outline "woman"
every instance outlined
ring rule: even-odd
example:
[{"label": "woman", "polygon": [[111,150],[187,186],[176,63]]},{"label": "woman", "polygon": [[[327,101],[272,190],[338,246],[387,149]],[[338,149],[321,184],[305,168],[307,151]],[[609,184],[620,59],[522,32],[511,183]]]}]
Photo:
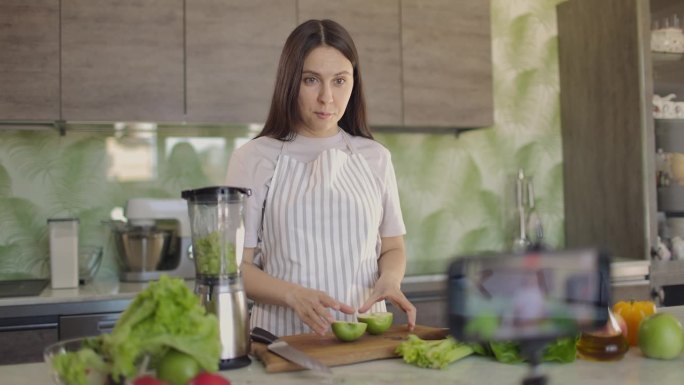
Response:
[{"label": "woman", "polygon": [[401,214],[395,176],[389,152],[373,139],[366,122],[365,105],[356,49],[350,36],[343,27],[331,20],[310,20],[298,26],[287,39],[281,55],[270,111],[264,127],[258,136],[234,152],[229,165],[227,185],[250,187],[254,193],[245,204],[245,247],[241,266],[247,295],[255,301],[249,327],[259,326],[281,336],[313,331],[323,335],[335,319],[353,321],[355,313],[386,311],[384,300],[388,300],[407,313],[409,329],[415,326],[416,310],[399,289],[406,265],[403,237],[405,229]]}]

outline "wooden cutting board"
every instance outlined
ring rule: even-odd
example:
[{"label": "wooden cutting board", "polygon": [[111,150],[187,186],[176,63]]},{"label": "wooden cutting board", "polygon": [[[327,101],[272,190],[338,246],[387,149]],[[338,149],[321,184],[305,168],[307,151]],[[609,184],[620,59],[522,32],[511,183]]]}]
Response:
[{"label": "wooden cutting board", "polygon": [[[312,334],[303,334],[283,337],[282,339],[292,346],[319,360],[329,366],[336,366],[381,359],[399,357],[394,353],[395,348],[411,334],[415,334],[424,339],[432,340],[445,338],[448,334],[448,329],[439,328],[417,325],[413,331],[409,332],[406,325],[394,325],[382,335],[375,336],[366,333],[356,341],[348,342],[339,341],[331,332],[323,336]],[[264,343],[252,342],[252,353],[264,363],[268,373],[303,370],[304,368],[281,357],[269,351]]]}]

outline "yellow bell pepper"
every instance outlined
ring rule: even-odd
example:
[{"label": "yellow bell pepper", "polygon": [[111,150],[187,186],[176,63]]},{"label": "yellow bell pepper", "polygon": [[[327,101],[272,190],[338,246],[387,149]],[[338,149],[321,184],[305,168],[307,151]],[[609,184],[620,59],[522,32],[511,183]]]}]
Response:
[{"label": "yellow bell pepper", "polygon": [[654,302],[650,301],[637,301],[631,300],[629,301],[618,301],[613,307],[613,312],[622,316],[627,324],[627,339],[630,346],[638,346],[638,331],[641,320],[656,312],[656,306]]}]

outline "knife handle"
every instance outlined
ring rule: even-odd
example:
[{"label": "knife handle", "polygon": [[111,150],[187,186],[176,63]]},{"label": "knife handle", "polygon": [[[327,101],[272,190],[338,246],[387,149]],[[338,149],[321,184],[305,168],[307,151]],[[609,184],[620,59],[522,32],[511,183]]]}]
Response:
[{"label": "knife handle", "polygon": [[254,341],[263,343],[270,344],[276,341],[278,337],[267,331],[259,327],[254,327],[251,331],[250,336]]}]

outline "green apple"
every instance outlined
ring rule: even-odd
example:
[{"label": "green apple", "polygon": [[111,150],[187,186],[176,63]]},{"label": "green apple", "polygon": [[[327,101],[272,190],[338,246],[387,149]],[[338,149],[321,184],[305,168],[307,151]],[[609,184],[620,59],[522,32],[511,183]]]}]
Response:
[{"label": "green apple", "polygon": [[382,333],[388,329],[392,325],[393,319],[393,313],[389,312],[375,312],[377,313],[362,314],[357,317],[358,321],[367,324],[367,330],[370,334],[377,335]]},{"label": "green apple", "polygon": [[158,378],[172,385],[184,385],[191,379],[197,375],[201,370],[199,363],[191,356],[182,352],[172,349],[167,352],[161,359],[157,365],[156,372]]},{"label": "green apple", "polygon": [[639,346],[643,354],[649,358],[664,359],[672,359],[678,357],[684,348],[684,333],[681,323],[673,315],[666,313],[655,313],[641,321],[638,332],[638,340]]},{"label": "green apple", "polygon": [[332,330],[334,334],[339,340],[347,342],[356,340],[361,337],[364,333],[367,327],[366,323],[340,321],[336,321],[332,323]]}]

